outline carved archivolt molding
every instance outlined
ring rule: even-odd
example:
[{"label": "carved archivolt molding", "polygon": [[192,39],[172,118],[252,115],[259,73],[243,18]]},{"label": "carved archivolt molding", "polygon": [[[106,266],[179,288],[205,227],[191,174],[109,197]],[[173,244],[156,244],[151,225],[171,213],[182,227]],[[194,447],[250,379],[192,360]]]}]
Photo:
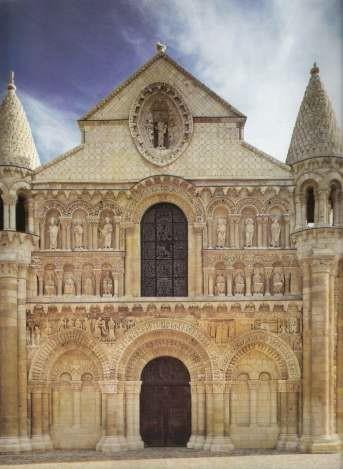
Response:
[{"label": "carved archivolt molding", "polygon": [[135,186],[131,190],[133,198],[128,205],[123,219],[127,222],[139,223],[143,215],[148,208],[154,204],[163,202],[175,204],[183,211],[189,222],[196,223],[204,223],[205,217],[204,208],[201,201],[197,196],[195,187],[191,184],[181,178],[165,176],[159,177],[157,176],[146,179]]},{"label": "carved archivolt molding", "polygon": [[155,83],[149,85],[142,91],[132,107],[129,118],[129,125],[132,136],[138,150],[149,162],[159,166],[164,166],[173,162],[181,155],[189,143],[193,130],[193,120],[190,112],[181,94],[173,87],[166,83]]},{"label": "carved archivolt molding", "polygon": [[257,349],[269,356],[277,363],[280,373],[280,377],[283,379],[299,380],[301,376],[300,366],[296,356],[287,343],[276,335],[265,331],[256,331],[237,337],[230,345],[230,350],[224,360],[224,370],[226,370],[226,377],[228,380],[232,379],[234,369],[237,363],[244,354],[253,349]]},{"label": "carved archivolt molding", "polygon": [[[141,340],[137,341],[130,347],[133,351],[125,364],[123,363],[118,371],[118,379],[121,375],[127,380],[139,380],[144,367],[148,362],[157,357],[166,356],[171,356],[180,360],[184,363],[188,370],[192,380],[211,379],[211,367],[207,356],[204,352],[199,350],[198,344],[192,344],[187,337],[182,334],[178,334],[174,332],[164,333],[155,331],[155,333],[150,334],[141,338]],[[129,355],[129,350],[126,354]]]},{"label": "carved archivolt molding", "polygon": [[30,381],[46,381],[48,377],[51,367],[58,357],[66,351],[69,347],[92,352],[96,359],[99,363],[101,368],[99,373],[102,378],[111,378],[113,374],[109,360],[106,353],[101,344],[94,340],[90,335],[79,329],[74,328],[64,330],[54,335],[49,337],[47,342],[40,347],[33,359],[29,375]]},{"label": "carved archivolt molding", "polygon": [[[184,343],[193,350],[202,358],[202,362],[207,364],[207,372],[218,373],[218,367],[217,362],[219,354],[216,346],[208,336],[198,327],[190,322],[165,318],[160,319],[150,319],[140,322],[126,333],[116,344],[116,349],[112,358],[114,364],[117,364],[117,374],[122,377],[126,372],[126,367],[131,357],[143,344],[152,340],[167,340],[171,337],[175,340]],[[156,352],[156,356],[160,356],[160,352]]]}]

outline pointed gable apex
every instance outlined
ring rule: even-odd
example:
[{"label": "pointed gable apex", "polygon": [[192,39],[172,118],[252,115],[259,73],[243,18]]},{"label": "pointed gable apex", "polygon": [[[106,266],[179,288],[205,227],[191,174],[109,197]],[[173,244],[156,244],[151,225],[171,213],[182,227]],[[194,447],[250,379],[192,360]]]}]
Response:
[{"label": "pointed gable apex", "polygon": [[246,116],[206,86],[176,62],[163,51],[159,51],[147,62],[78,120],[82,122],[89,120],[123,119],[128,117],[129,110],[132,103],[127,100],[120,100],[121,93],[125,90],[125,96],[131,96],[133,102],[143,87],[153,82],[160,81],[165,81],[175,86],[185,97],[189,96],[193,104],[192,115],[202,117],[229,117],[238,119],[244,124],[246,120]]}]

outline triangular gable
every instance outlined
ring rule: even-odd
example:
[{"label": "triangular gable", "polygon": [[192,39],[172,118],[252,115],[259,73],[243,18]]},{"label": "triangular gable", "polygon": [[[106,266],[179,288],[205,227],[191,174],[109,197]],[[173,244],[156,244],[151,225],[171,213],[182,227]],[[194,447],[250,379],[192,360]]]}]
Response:
[{"label": "triangular gable", "polygon": [[132,104],[145,86],[153,82],[160,81],[165,81],[174,86],[184,95],[188,105],[189,105],[193,116],[220,117],[231,117],[245,122],[247,117],[226,101],[211,90],[166,54],[161,52],[156,54],[147,62],[89,111],[79,119],[79,121],[96,120],[106,120],[127,118]]}]

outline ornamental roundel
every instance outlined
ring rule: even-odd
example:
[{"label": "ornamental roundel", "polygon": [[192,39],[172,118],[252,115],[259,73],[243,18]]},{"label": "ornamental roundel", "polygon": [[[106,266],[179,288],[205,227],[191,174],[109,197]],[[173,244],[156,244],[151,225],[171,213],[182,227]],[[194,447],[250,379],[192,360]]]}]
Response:
[{"label": "ornamental roundel", "polygon": [[177,159],[185,149],[189,143],[193,129],[193,122],[191,114],[181,95],[173,87],[166,83],[155,83],[147,86],[141,93],[131,109],[129,120],[129,125],[132,136],[139,151],[149,162],[159,166],[164,166],[171,163]]}]

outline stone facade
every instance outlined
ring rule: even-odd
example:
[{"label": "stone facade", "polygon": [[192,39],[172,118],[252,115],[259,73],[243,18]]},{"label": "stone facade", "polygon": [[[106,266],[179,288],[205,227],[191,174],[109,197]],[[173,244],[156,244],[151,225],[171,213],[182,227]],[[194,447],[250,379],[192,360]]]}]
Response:
[{"label": "stone facade", "polygon": [[[55,448],[93,448],[106,452],[143,447],[140,395],[143,368],[156,357],[173,357],[183,362],[190,376],[191,432],[187,447],[231,452],[233,448],[273,448],[335,453],[341,448],[343,435],[343,155],[331,106],[314,67],[293,135],[287,166],[244,142],[243,133],[246,117],[199,82],[160,49],[153,58],[80,120],[82,145],[36,170],[36,153],[25,114],[18,121],[18,103],[12,78],[0,115],[0,189],[1,193],[0,272],[0,453]],[[186,247],[183,255],[186,295],[141,296],[143,271],[146,267],[142,241],[145,233],[142,221],[149,208],[160,205],[180,208],[184,215]],[[168,254],[169,247],[180,247],[178,235],[168,235],[166,224],[160,227],[161,255],[156,252],[150,256],[159,273],[154,281],[169,281],[176,292],[178,256]],[[318,133],[324,138],[315,152],[309,142]],[[174,271],[172,281],[166,273],[170,267]],[[309,119],[314,111],[323,119]]]}]

